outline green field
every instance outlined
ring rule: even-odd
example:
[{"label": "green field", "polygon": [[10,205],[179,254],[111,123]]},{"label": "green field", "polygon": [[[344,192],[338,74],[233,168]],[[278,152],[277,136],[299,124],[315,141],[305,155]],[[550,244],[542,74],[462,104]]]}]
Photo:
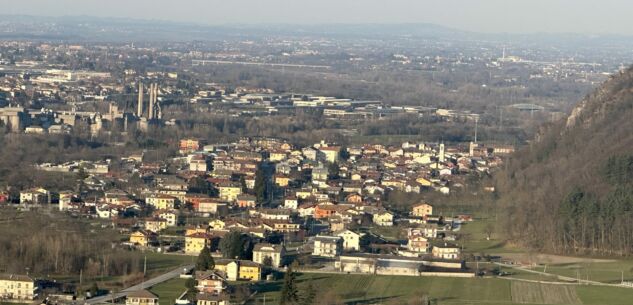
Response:
[{"label": "green field", "polygon": [[618,260],[603,262],[585,262],[561,264],[555,264],[544,266],[544,265],[533,268],[533,270],[542,271],[563,276],[574,278],[580,277],[581,279],[601,282],[606,283],[620,283],[623,276],[625,281],[633,281],[633,260],[628,259],[626,260]]},{"label": "green field", "polygon": [[186,279],[175,278],[175,279],[170,280],[152,287],[150,291],[157,295],[159,298],[159,305],[171,305],[175,304],[175,301],[186,289],[185,285]]},{"label": "green field", "polygon": [[406,239],[406,236],[404,232],[403,228],[396,226],[373,226],[365,228],[373,233],[382,237],[390,241],[397,241],[401,239]]},{"label": "green field", "polygon": [[174,269],[180,266],[191,264],[195,262],[195,257],[191,256],[184,255],[166,254],[150,252],[146,252],[147,260],[147,270],[150,275],[163,273]]},{"label": "green field", "polygon": [[[474,304],[507,305],[519,304],[598,305],[625,305],[632,304],[633,296],[633,289],[590,286],[540,284],[519,282],[502,279],[490,278],[461,279],[455,278],[355,275],[311,274],[300,274],[298,278],[300,292],[305,290],[308,283],[312,283],[318,292],[317,296],[318,300],[327,300],[335,303],[356,304],[403,304],[425,295],[437,301],[438,305]],[[258,286],[259,295],[247,304],[263,304],[264,294],[266,299],[266,304],[277,304],[281,281],[275,281]]]},{"label": "green field", "polygon": [[[525,249],[510,246],[506,242],[496,231],[496,227],[494,227],[495,221],[490,218],[478,218],[473,221],[463,224],[458,232],[462,237],[458,242],[464,246],[464,252],[471,253],[478,255],[482,253],[491,254],[523,252]],[[486,230],[488,226],[493,226],[493,233],[491,236],[490,240],[487,240]]]}]

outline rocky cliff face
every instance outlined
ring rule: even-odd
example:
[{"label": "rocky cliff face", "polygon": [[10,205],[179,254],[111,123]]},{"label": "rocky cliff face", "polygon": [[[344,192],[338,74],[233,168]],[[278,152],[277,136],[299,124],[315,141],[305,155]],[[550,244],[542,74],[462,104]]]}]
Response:
[{"label": "rocky cliff face", "polygon": [[630,98],[633,91],[633,67],[613,76],[579,103],[572,111],[566,122],[567,129],[580,125],[588,126],[594,120],[603,118],[609,108],[615,104],[623,102],[623,99]]}]

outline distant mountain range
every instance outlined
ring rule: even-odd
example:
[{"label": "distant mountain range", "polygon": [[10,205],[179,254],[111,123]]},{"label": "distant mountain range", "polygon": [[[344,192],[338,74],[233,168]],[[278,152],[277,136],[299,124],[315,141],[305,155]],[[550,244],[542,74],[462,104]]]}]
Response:
[{"label": "distant mountain range", "polygon": [[17,15],[0,15],[0,39],[30,39],[82,41],[172,41],[217,40],[241,38],[254,39],[269,36],[292,36],[333,38],[394,39],[437,39],[471,41],[513,42],[531,44],[577,45],[584,46],[588,44],[615,45],[633,45],[632,37],[613,35],[555,34],[536,33],[532,34],[497,34],[479,33],[454,29],[438,25],[425,23],[379,24],[250,24],[205,25],[203,21],[196,23],[188,23],[153,20],[147,20],[82,16],[52,17]]}]

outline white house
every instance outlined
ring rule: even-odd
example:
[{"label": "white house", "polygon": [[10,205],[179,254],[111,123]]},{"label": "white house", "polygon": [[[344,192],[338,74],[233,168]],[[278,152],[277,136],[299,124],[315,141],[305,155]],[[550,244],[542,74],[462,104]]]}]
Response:
[{"label": "white house", "polygon": [[362,233],[357,233],[347,229],[341,231],[335,232],[335,235],[341,237],[343,240],[343,246],[344,250],[351,251],[360,251],[360,244],[361,238],[366,234]]},{"label": "white house", "polygon": [[338,236],[316,236],[314,239],[314,244],[313,255],[316,256],[330,257],[334,257],[338,256],[342,252],[343,244],[343,239]]}]

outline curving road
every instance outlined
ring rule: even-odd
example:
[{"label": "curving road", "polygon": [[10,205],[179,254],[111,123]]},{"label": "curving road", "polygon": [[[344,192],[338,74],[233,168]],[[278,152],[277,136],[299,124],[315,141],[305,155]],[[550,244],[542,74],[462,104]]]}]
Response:
[{"label": "curving road", "polygon": [[115,294],[109,294],[93,298],[86,300],[84,304],[98,304],[111,303],[112,299],[119,299],[125,297],[130,293],[134,291],[145,289],[149,288],[153,286],[177,277],[182,274],[184,270],[189,271],[195,266],[193,265],[187,265],[173,270],[148,280],[141,283],[127,288]]}]

